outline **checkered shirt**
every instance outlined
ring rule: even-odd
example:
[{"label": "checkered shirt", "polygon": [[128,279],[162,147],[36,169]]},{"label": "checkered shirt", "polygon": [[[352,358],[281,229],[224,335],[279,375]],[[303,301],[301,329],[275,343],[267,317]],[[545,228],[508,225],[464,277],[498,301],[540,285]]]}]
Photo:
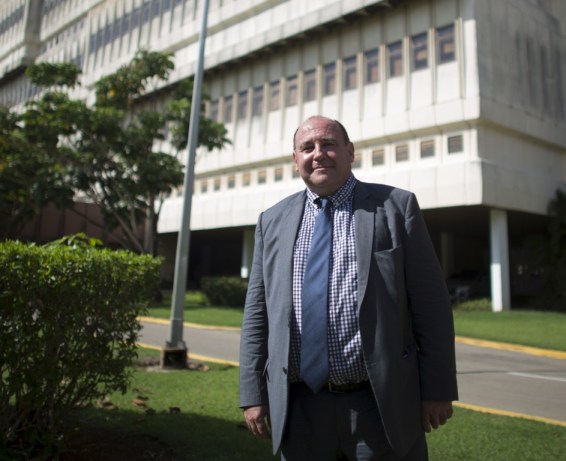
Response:
[{"label": "checkered shirt", "polygon": [[[330,264],[330,272],[328,304],[328,344],[329,348],[330,382],[334,384],[354,383],[367,380],[367,373],[364,365],[357,311],[357,272],[355,242],[355,223],[352,207],[353,191],[357,181],[352,174],[345,184],[334,194],[330,196],[333,225],[332,254]],[[293,272],[293,313],[291,323],[291,343],[289,376],[290,382],[300,382],[301,315],[301,295],[306,264],[316,216],[321,206],[315,203],[319,197],[308,189],[302,221],[294,247]]]}]

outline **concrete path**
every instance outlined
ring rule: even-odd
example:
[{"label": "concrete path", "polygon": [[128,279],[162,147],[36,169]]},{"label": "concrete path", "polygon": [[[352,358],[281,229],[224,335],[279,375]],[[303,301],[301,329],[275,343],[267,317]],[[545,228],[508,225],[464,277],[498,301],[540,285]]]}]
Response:
[{"label": "concrete path", "polygon": [[[473,340],[459,339],[456,348],[460,397],[459,406],[492,413],[505,414],[548,422],[566,427],[566,353],[519,347]],[[218,361],[238,365],[240,332],[236,329],[206,328],[195,326],[185,326],[184,331],[184,339],[189,350],[189,357],[199,360]],[[143,328],[140,335],[140,344],[160,348],[164,346],[169,334],[169,321],[144,318],[142,322]]]}]

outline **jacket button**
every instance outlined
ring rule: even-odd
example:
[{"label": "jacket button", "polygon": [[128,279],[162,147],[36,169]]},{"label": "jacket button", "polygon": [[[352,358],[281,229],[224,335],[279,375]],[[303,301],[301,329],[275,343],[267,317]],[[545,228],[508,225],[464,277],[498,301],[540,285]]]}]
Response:
[{"label": "jacket button", "polygon": [[283,370],[284,374],[287,374],[287,368],[283,367]]}]

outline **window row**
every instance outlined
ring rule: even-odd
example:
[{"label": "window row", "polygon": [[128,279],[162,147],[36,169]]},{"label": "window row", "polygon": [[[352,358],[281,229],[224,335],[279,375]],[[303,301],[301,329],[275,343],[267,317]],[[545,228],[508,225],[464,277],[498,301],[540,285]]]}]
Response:
[{"label": "window row", "polygon": [[24,15],[24,5],[22,5],[13,10],[10,14],[1,20],[0,21],[0,35],[4,34],[13,27],[20,23],[23,19]]},{"label": "window row", "polygon": [[[69,45],[74,45],[79,41],[82,43],[81,37],[82,35],[82,29],[84,28],[85,22],[84,20],[80,20],[62,30],[62,31],[53,36],[42,44],[41,51],[43,53],[63,43]],[[83,48],[82,44],[80,47]]]},{"label": "window row", "polygon": [[89,53],[94,53],[111,42],[131,33],[133,30],[182,4],[184,0],[145,0],[142,4],[136,7],[131,12],[126,12],[122,15],[90,35],[89,44]]},{"label": "window row", "polygon": [[[240,174],[241,177],[238,184],[237,179],[237,174],[233,173],[223,177],[219,176],[199,179],[195,186],[195,190],[202,194],[210,192],[216,192],[225,189],[230,190],[239,187],[248,187],[254,185],[260,185],[268,183],[268,173],[273,175],[272,182],[282,182],[285,177],[285,167],[281,165],[275,167],[270,171],[266,168],[255,171],[253,175],[251,171],[246,171]],[[454,154],[463,153],[464,148],[463,143],[463,136],[460,134],[446,137],[446,151],[449,155]],[[396,163],[402,163],[410,160],[410,147],[408,143],[400,143],[390,147],[393,149],[393,161]],[[419,159],[433,158],[436,156],[435,139],[424,139],[419,142]],[[378,167],[386,164],[386,147],[380,147],[371,150],[371,167]],[[356,153],[352,167],[354,170],[362,168],[362,157],[361,153]],[[299,175],[293,167],[291,179],[298,179]]]},{"label": "window row", "polygon": [[42,6],[42,15],[46,15],[48,14],[55,9],[67,2],[69,0],[44,0],[44,2]]},{"label": "window row", "polygon": [[[427,159],[436,157],[436,143],[434,139],[425,139],[418,142],[418,155],[420,159]],[[464,152],[463,137],[460,133],[459,135],[448,136],[446,139],[446,151],[449,155],[462,153]],[[410,147],[408,143],[400,143],[393,146],[393,159],[395,163],[402,163],[410,160]],[[371,166],[378,166],[385,165],[386,161],[386,155],[385,148],[383,147],[372,150],[371,161]],[[357,156],[353,165],[355,168],[357,162],[361,165],[361,156]]]},{"label": "window row", "polygon": [[[260,185],[268,183],[268,169],[260,169],[255,172],[255,178],[252,178],[252,171],[246,171],[241,174],[241,180],[240,187],[248,187],[252,185]],[[223,189],[222,184],[222,177],[215,177],[198,179],[198,184],[195,189],[202,193],[206,193],[210,191],[219,191]],[[281,182],[284,178],[284,166],[278,166],[273,169],[273,182]],[[225,177],[225,188],[229,190],[237,187],[236,175],[235,173]],[[300,177],[294,168],[292,171],[292,180]]]},{"label": "window row", "polygon": [[[279,110],[282,106],[287,107],[296,106],[299,102],[300,91],[303,103],[317,100],[319,90],[322,97],[336,94],[338,89],[338,70],[340,65],[342,90],[346,91],[358,88],[360,77],[365,85],[380,82],[381,67],[385,66],[389,78],[402,76],[404,71],[403,39],[383,46],[368,50],[362,53],[346,57],[339,61],[323,64],[320,69],[312,68],[301,73],[288,76],[280,80],[275,80],[263,85],[258,85],[250,90],[246,89],[234,94],[210,101],[208,115],[212,120],[231,123],[235,114],[237,119],[245,119],[250,111],[252,116],[262,116],[265,107],[268,111]],[[437,66],[456,60],[454,24],[435,28],[436,58]],[[429,68],[431,34],[424,32],[410,37],[411,69],[415,71]],[[359,69],[363,69],[363,74],[359,76]]]}]

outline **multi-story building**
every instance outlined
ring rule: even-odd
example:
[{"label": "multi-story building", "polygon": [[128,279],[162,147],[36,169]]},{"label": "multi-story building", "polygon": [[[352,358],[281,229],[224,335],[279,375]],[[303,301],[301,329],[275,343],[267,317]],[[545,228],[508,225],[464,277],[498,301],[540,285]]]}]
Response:
[{"label": "multi-story building", "polygon": [[[291,162],[292,135],[301,120],[318,113],[341,120],[346,127],[357,151],[353,172],[359,179],[390,184],[415,191],[448,279],[456,283],[457,295],[491,295],[496,309],[508,308],[512,302],[536,289],[524,275],[523,242],[530,234],[544,230],[548,203],[558,189],[566,187],[566,4],[559,0],[210,0],[203,80],[210,98],[206,115],[225,124],[233,144],[219,151],[198,152],[192,205],[190,275],[193,280],[207,274],[248,274],[253,246],[253,227],[261,211],[281,198],[304,187]],[[139,47],[174,52],[176,67],[165,87],[195,73],[203,0],[5,0],[0,8],[0,104],[15,106],[34,94],[22,71],[33,61],[74,61],[83,69],[83,97],[87,98],[94,81],[130,60]],[[172,268],[181,210],[182,194],[177,190],[165,204],[159,224],[161,250]]]}]

